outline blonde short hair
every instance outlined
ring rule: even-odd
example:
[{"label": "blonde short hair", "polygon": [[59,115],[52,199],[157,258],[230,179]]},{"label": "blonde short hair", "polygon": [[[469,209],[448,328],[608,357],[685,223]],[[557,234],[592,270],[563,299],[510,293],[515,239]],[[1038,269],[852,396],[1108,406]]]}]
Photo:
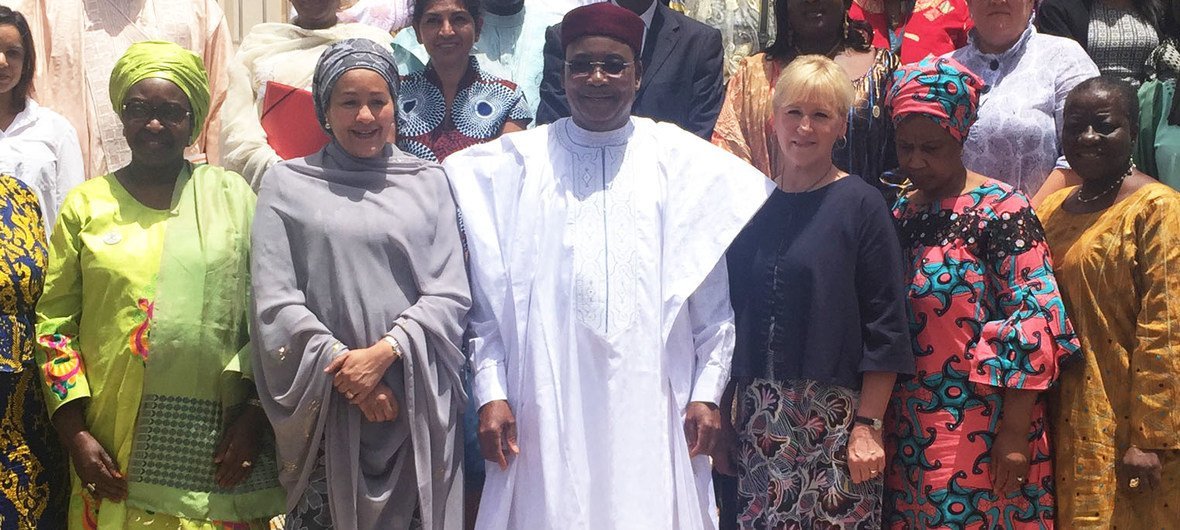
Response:
[{"label": "blonde short hair", "polygon": [[803,55],[793,60],[782,72],[775,85],[772,104],[775,111],[789,105],[804,101],[821,104],[830,104],[839,116],[847,115],[855,99],[855,90],[845,71],[831,59],[821,55]]}]

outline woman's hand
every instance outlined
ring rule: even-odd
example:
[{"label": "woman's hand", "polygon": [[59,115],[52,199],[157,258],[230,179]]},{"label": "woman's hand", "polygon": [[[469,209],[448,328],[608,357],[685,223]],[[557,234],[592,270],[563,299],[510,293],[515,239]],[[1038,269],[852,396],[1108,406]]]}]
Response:
[{"label": "woman's hand", "polygon": [[214,462],[216,464],[215,479],[218,485],[223,488],[234,487],[248,478],[251,473],[258,454],[261,436],[266,428],[266,417],[260,407],[247,405],[233,423],[225,430],[215,453]]},{"label": "woman's hand", "polygon": [[127,498],[128,487],[126,479],[101,444],[86,430],[79,430],[67,442],[68,450],[76,472],[84,488],[97,500],[103,499],[120,502]]},{"label": "woman's hand", "polygon": [[391,345],[384,340],[378,340],[376,344],[367,348],[350,350],[335,358],[325,369],[325,373],[335,374],[333,383],[337,391],[341,393],[353,404],[358,406],[365,401],[397,357]]},{"label": "woman's hand", "polygon": [[66,403],[56,410],[51,420],[63,445],[69,453],[74,469],[84,488],[90,495],[99,500],[105,499],[120,502],[126,499],[128,487],[126,479],[105,449],[90,433],[85,423],[85,405],[89,399],[78,399]]},{"label": "woman's hand", "polygon": [[990,454],[991,462],[991,475],[994,493],[1000,498],[1005,498],[1010,494],[1016,492],[1027,483],[1030,468],[1029,443],[1026,433],[1015,433],[1001,429],[997,434],[992,446]]},{"label": "woman's hand", "polygon": [[370,422],[394,421],[400,413],[400,406],[392,390],[385,384],[379,383],[364,401],[358,404],[366,419]]},{"label": "woman's hand", "polygon": [[851,430],[848,448],[848,467],[853,483],[859,484],[882,476],[885,468],[885,454],[881,431],[874,429],[867,425],[861,424],[855,424]]},{"label": "woman's hand", "polygon": [[1120,463],[1120,488],[1125,488],[1134,493],[1142,492],[1146,489],[1156,490],[1161,482],[1162,465],[1157,454],[1150,451],[1144,451],[1132,445],[1125,453]]}]

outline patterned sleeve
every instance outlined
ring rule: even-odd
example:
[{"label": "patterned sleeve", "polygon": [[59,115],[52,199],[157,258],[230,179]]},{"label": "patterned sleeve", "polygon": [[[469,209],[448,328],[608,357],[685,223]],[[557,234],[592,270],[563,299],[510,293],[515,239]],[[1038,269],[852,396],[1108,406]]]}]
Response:
[{"label": "patterned sleeve", "polygon": [[753,158],[741,114],[742,101],[747,97],[747,77],[752,59],[747,58],[729,80],[721,109],[716,121],[711,138],[711,142],[748,163],[754,164]]},{"label": "patterned sleeve", "polygon": [[1180,322],[1180,227],[1180,198],[1172,191],[1167,196],[1156,200],[1141,210],[1136,223],[1137,245],[1136,267],[1132,274],[1136,293],[1141,303],[1137,317],[1134,348],[1130,353],[1131,384],[1130,393],[1132,397],[1129,425],[1138,426],[1131,434],[1131,443],[1146,449],[1180,449],[1180,416],[1175,413],[1180,401],[1180,327],[1175,323]]},{"label": "patterned sleeve", "polygon": [[969,377],[972,382],[999,387],[1033,390],[1046,390],[1056,381],[1059,364],[1079,349],[1079,344],[1071,324],[1068,320],[1053,271],[1052,262],[1042,226],[1025,197],[1018,193],[1010,193],[995,205],[995,217],[989,220],[985,232],[984,252],[988,290],[994,293],[996,314],[987,316],[981,323],[980,338],[970,353],[973,370]]},{"label": "patterned sleeve", "polygon": [[526,124],[532,121],[534,117],[524,93],[518,85],[514,85],[513,92],[509,100],[510,108],[508,115],[508,121],[524,121]]},{"label": "patterned sleeve", "polygon": [[77,399],[91,397],[82,357],[78,350],[78,334],[82,303],[82,274],[80,258],[81,244],[79,236],[82,224],[75,207],[79,202],[66,199],[50,240],[50,256],[43,294],[37,305],[37,339],[39,346],[34,354],[43,376],[47,406],[51,415],[64,404]]}]

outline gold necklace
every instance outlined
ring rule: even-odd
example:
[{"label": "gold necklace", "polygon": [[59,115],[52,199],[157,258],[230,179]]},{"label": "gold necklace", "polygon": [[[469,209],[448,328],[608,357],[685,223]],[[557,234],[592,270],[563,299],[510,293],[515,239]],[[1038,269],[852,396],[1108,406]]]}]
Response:
[{"label": "gold necklace", "polygon": [[1082,189],[1080,186],[1075,195],[1075,198],[1080,202],[1084,204],[1089,204],[1105,196],[1114,190],[1120,188],[1126,177],[1130,176],[1135,166],[1131,165],[1123,175],[1122,175],[1108,187],[1099,193],[1087,199],[1082,197]]}]

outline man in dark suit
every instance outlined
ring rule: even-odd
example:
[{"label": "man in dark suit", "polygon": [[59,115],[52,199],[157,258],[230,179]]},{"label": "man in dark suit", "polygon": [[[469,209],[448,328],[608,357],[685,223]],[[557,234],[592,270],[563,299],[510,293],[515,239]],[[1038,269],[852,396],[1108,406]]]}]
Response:
[{"label": "man in dark suit", "polygon": [[[707,140],[711,135],[724,98],[722,41],[720,31],[676,12],[657,0],[611,0],[611,2],[635,12],[645,21],[646,31],[640,61],[643,73],[632,111],[634,115],[672,123]],[[544,74],[540,90],[541,99],[536,118],[537,124],[549,123],[571,115],[561,83],[565,57],[560,42],[560,23],[547,29],[544,51]]]}]

